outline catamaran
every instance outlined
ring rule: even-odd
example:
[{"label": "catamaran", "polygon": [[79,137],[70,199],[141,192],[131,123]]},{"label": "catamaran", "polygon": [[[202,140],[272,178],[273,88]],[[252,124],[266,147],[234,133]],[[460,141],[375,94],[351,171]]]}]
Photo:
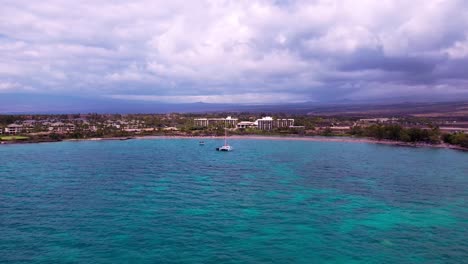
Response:
[{"label": "catamaran", "polygon": [[233,149],[233,147],[227,144],[227,131],[225,128],[224,144],[223,146],[219,147],[216,148],[217,151],[232,151]]}]

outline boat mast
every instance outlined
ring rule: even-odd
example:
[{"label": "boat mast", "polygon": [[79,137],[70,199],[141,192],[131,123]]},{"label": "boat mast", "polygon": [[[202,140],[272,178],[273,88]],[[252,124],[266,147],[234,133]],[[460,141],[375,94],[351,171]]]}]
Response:
[{"label": "boat mast", "polygon": [[224,142],[225,140],[224,145],[227,146],[227,130],[225,127],[225,133]]}]

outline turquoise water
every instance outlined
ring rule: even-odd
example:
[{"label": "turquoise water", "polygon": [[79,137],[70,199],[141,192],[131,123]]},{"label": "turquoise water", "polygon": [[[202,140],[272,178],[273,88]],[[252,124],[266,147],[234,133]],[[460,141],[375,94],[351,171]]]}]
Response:
[{"label": "turquoise water", "polygon": [[251,140],[232,140],[235,151],[224,154],[213,150],[221,140],[205,140],[206,146],[199,146],[196,139],[146,140],[50,143],[0,146],[0,263],[468,263],[468,153],[442,149],[412,148],[356,143]]}]

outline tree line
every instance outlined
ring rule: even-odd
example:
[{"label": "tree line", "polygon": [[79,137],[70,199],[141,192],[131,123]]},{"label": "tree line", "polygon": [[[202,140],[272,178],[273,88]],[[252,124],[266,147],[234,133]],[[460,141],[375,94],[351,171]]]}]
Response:
[{"label": "tree line", "polygon": [[456,133],[454,134],[444,134],[442,137],[442,138],[445,143],[462,146],[462,147],[467,148],[468,148],[468,135],[463,133]]},{"label": "tree line", "polygon": [[392,125],[373,125],[366,127],[354,126],[356,127],[351,128],[350,134],[355,136],[366,137],[374,138],[380,140],[387,140],[407,142],[414,142],[412,143],[420,142],[429,143],[433,144],[440,143],[440,132],[438,128],[434,127],[429,129],[415,128],[405,128],[399,125],[394,124]]}]

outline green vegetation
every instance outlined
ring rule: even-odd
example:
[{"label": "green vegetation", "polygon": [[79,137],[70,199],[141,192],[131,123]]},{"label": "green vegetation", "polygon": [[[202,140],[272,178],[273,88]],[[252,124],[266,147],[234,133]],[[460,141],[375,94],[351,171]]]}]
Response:
[{"label": "green vegetation", "polygon": [[108,138],[120,137],[125,138],[136,136],[224,136],[225,123],[212,123],[207,127],[196,126],[195,118],[223,118],[227,116],[233,116],[240,121],[248,121],[252,122],[264,116],[271,116],[275,119],[286,118],[293,118],[295,127],[283,127],[270,130],[263,130],[255,128],[242,128],[236,129],[232,124],[229,128],[229,135],[253,135],[276,136],[294,135],[303,136],[343,136],[364,137],[379,140],[385,140],[418,143],[437,144],[443,142],[468,148],[468,135],[463,133],[445,134],[440,132],[438,126],[444,131],[452,131],[446,128],[456,124],[462,128],[468,124],[468,117],[448,120],[443,119],[412,117],[397,117],[384,121],[379,120],[391,118],[382,118],[368,119],[370,116],[315,116],[311,114],[298,114],[231,112],[222,113],[188,113],[180,114],[176,113],[162,114],[98,114],[94,113],[86,114],[56,115],[0,115],[0,129],[5,132],[8,125],[15,124],[23,126],[18,135],[3,134],[0,139],[9,143],[22,142],[44,142],[59,141],[67,139]]},{"label": "green vegetation", "polygon": [[326,129],[322,131],[321,136],[336,136],[333,132],[331,128],[329,127],[326,128]]},{"label": "green vegetation", "polygon": [[21,140],[25,140],[29,139],[29,137],[21,136],[2,136],[4,137],[0,137],[0,140],[6,141]]},{"label": "green vegetation", "polygon": [[25,118],[21,116],[9,115],[0,115],[0,125],[1,125],[5,126],[14,122],[18,120],[22,120]]},{"label": "green vegetation", "polygon": [[350,134],[354,136],[367,137],[374,138],[378,140],[387,140],[407,142],[421,142],[435,144],[440,142],[440,133],[438,128],[425,129],[417,128],[404,128],[399,125],[372,125],[368,127],[362,127],[356,126],[351,129]]},{"label": "green vegetation", "polygon": [[453,134],[444,134],[442,138],[444,142],[449,144],[458,145],[465,148],[468,148],[468,135],[463,133],[457,133]]}]

